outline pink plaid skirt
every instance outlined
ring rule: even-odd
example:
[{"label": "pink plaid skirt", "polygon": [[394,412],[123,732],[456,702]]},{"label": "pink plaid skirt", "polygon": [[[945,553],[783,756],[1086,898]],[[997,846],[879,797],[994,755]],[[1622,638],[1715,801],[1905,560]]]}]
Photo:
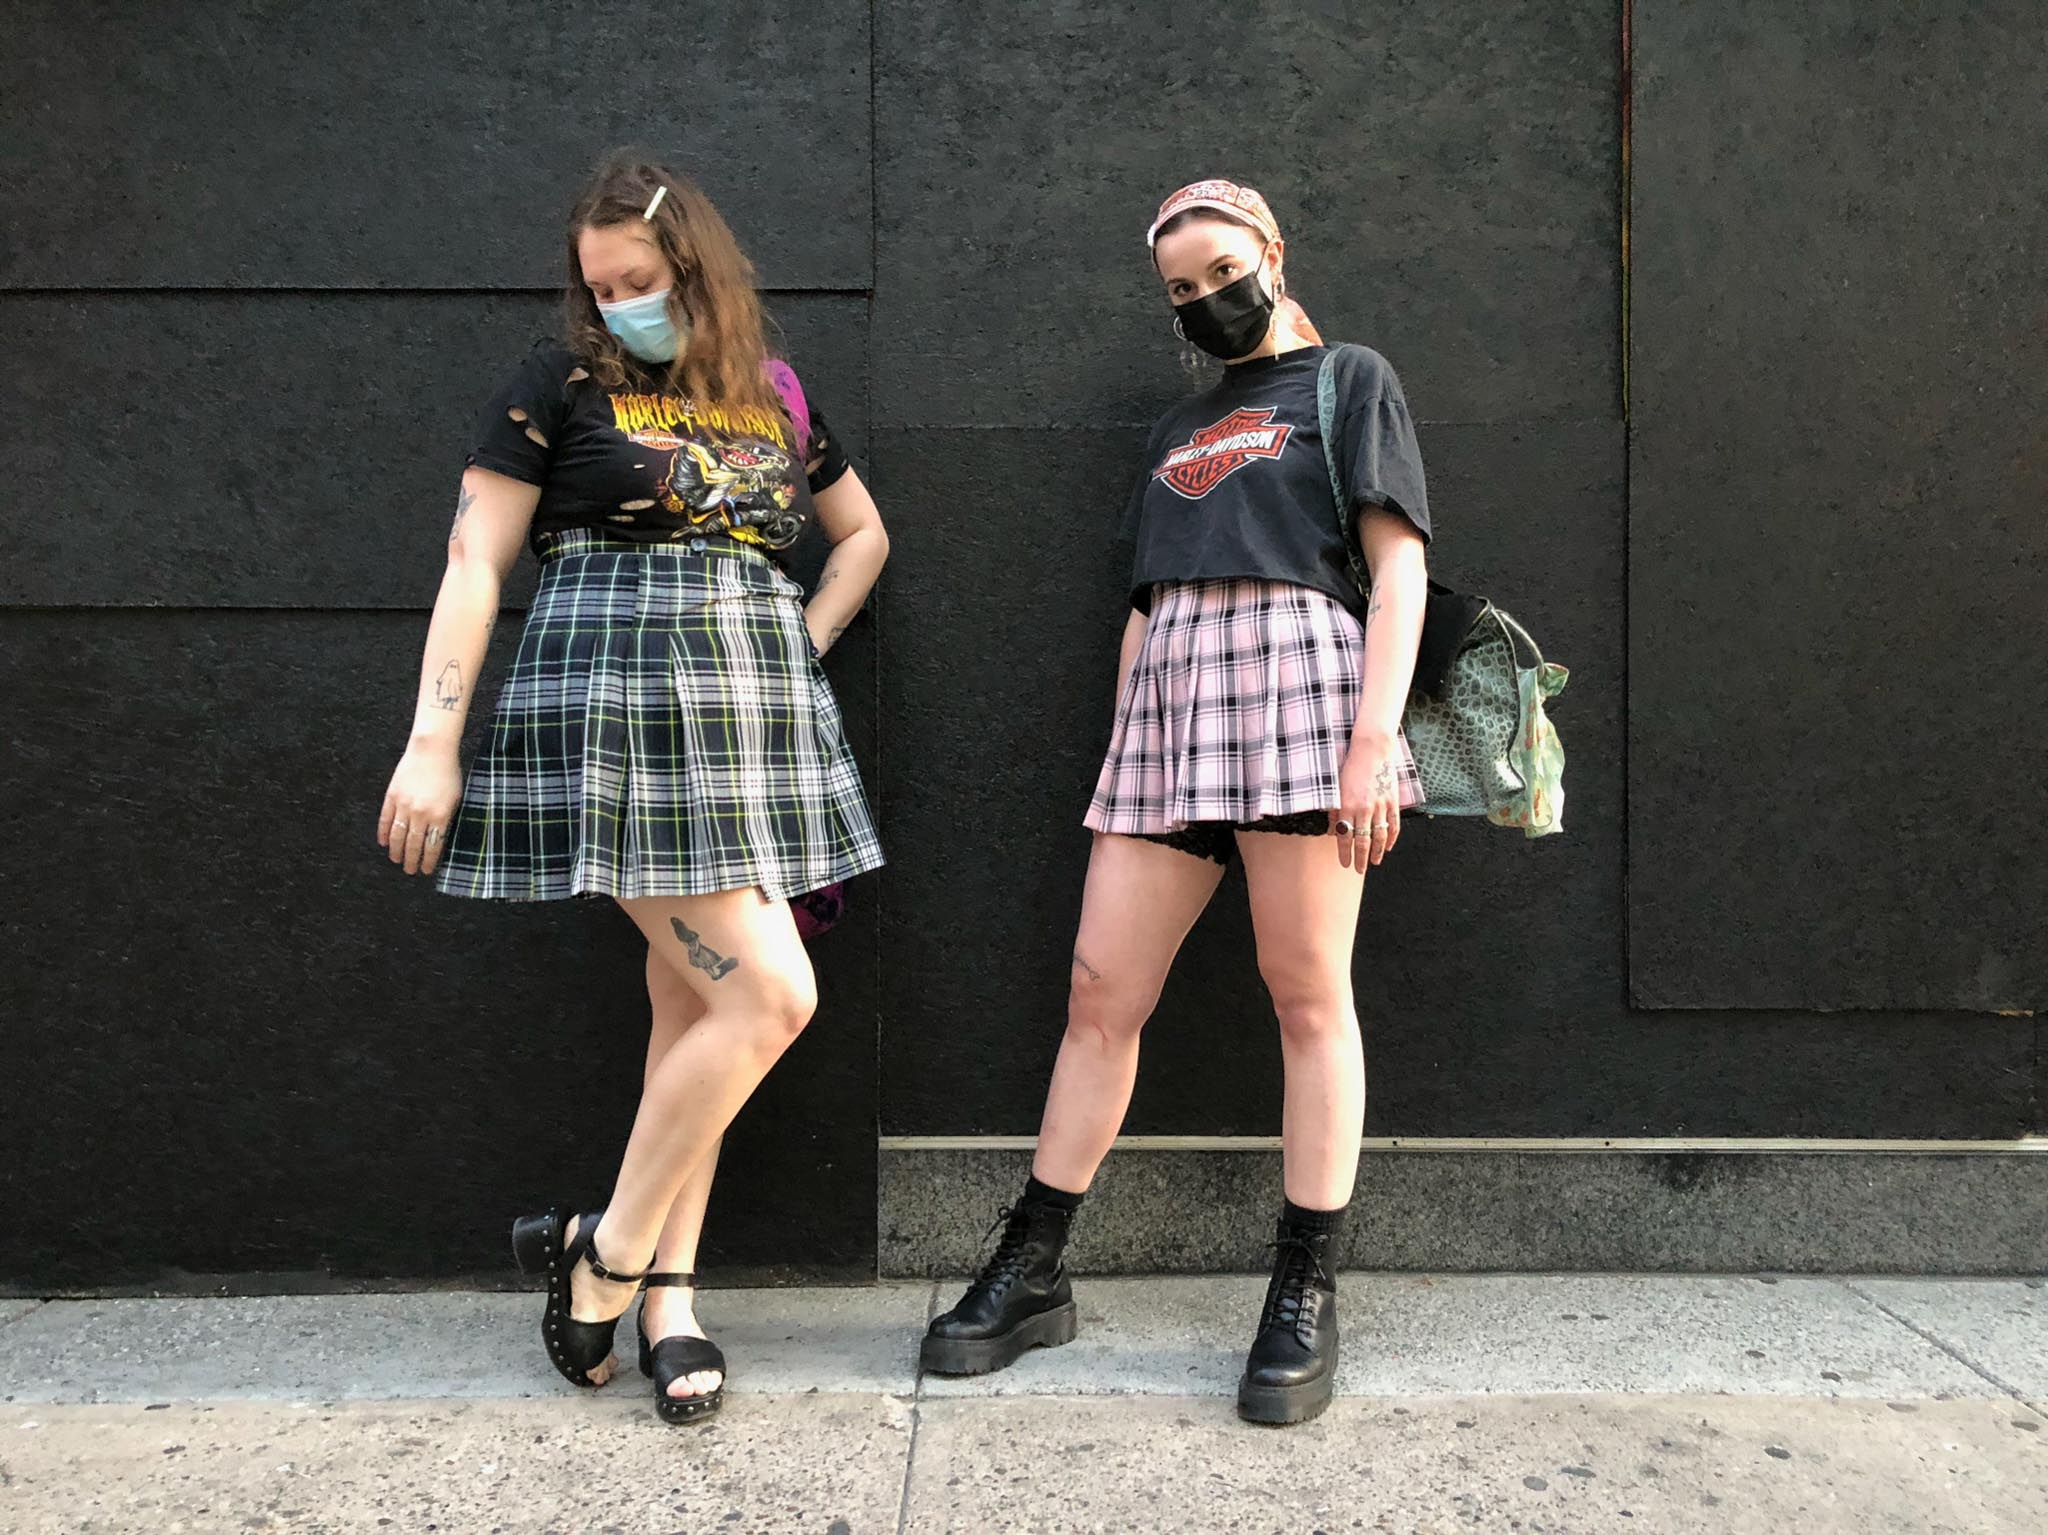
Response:
[{"label": "pink plaid skirt", "polygon": [[[1261,580],[1216,580],[1158,585],[1145,639],[1118,706],[1113,736],[1084,825],[1100,833],[1157,834],[1202,821],[1245,822],[1339,806],[1339,778],[1361,694],[1365,642],[1359,620],[1333,597],[1310,588]],[[1419,779],[1405,738],[1398,738],[1397,789],[1403,807],[1421,802]]]}]

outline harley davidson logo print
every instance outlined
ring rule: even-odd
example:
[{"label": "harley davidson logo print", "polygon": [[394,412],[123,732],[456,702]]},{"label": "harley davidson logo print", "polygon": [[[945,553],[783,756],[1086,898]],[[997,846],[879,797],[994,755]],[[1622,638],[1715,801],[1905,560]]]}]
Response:
[{"label": "harley davidson logo print", "polygon": [[1254,409],[1238,408],[1213,424],[1194,431],[1187,443],[1170,451],[1153,472],[1152,476],[1186,499],[1201,499],[1231,474],[1252,461],[1279,457],[1294,427],[1287,425],[1272,425],[1273,407]]}]

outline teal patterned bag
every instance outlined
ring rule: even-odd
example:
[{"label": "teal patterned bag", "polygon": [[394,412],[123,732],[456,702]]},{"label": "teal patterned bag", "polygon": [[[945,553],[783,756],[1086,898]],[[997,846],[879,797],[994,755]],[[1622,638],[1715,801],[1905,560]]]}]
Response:
[{"label": "teal patterned bag", "polygon": [[[1534,640],[1519,623],[1486,599],[1461,595],[1432,581],[1414,687],[1405,705],[1401,726],[1419,770],[1424,799],[1416,808],[1426,815],[1482,816],[1493,825],[1521,828],[1529,839],[1562,831],[1564,751],[1543,704],[1566,686],[1568,669],[1543,658]],[[1339,348],[1332,348],[1318,371],[1318,406],[1326,463],[1352,577],[1363,594],[1370,585],[1336,455],[1336,364]]]}]

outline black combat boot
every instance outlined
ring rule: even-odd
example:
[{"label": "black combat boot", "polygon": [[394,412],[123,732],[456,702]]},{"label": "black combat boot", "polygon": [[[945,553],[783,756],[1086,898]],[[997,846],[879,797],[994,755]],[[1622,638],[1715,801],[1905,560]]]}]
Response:
[{"label": "black combat boot", "polygon": [[1032,1178],[1023,1198],[997,1216],[1003,1232],[1000,1244],[958,1304],[931,1323],[921,1349],[921,1367],[937,1374],[977,1375],[1002,1369],[1032,1347],[1065,1345],[1077,1335],[1077,1311],[1062,1256],[1072,1218],[1082,1196],[1052,1189]]},{"label": "black combat boot", "polygon": [[1333,1396],[1339,1348],[1335,1285],[1336,1243],[1344,1211],[1308,1211],[1289,1203],[1278,1224],[1275,1263],[1259,1325],[1239,1388],[1239,1416],[1256,1423],[1287,1424],[1310,1420],[1325,1411]]}]

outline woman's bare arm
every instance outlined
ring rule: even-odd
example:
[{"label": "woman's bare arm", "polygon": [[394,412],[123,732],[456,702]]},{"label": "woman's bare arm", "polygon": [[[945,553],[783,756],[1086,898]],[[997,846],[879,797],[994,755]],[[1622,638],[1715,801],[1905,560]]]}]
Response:
[{"label": "woman's bare arm", "polygon": [[813,498],[820,528],[833,545],[805,614],[813,645],[822,654],[832,649],[870,595],[889,554],[889,540],[878,509],[857,474],[851,468]]},{"label": "woman's bare arm", "polygon": [[1365,624],[1365,654],[1360,704],[1340,779],[1340,807],[1333,815],[1341,861],[1363,873],[1368,864],[1377,864],[1399,839],[1401,823],[1396,762],[1400,722],[1413,677],[1427,595],[1426,547],[1422,536],[1406,518],[1379,505],[1361,508],[1359,531],[1361,548],[1370,572],[1371,588]]},{"label": "woman's bare arm", "polygon": [[1359,524],[1360,543],[1371,577],[1371,592],[1365,624],[1364,690],[1353,736],[1354,745],[1362,736],[1391,742],[1398,728],[1412,682],[1427,595],[1426,545],[1414,526],[1397,513],[1375,506],[1362,509]]},{"label": "woman's bare arm", "polygon": [[379,818],[378,841],[407,873],[434,872],[460,793],[459,745],[498,610],[502,585],[523,546],[540,493],[538,487],[474,466],[465,471],[448,543],[447,561],[427,635],[412,727],[406,750],[390,782]]}]

